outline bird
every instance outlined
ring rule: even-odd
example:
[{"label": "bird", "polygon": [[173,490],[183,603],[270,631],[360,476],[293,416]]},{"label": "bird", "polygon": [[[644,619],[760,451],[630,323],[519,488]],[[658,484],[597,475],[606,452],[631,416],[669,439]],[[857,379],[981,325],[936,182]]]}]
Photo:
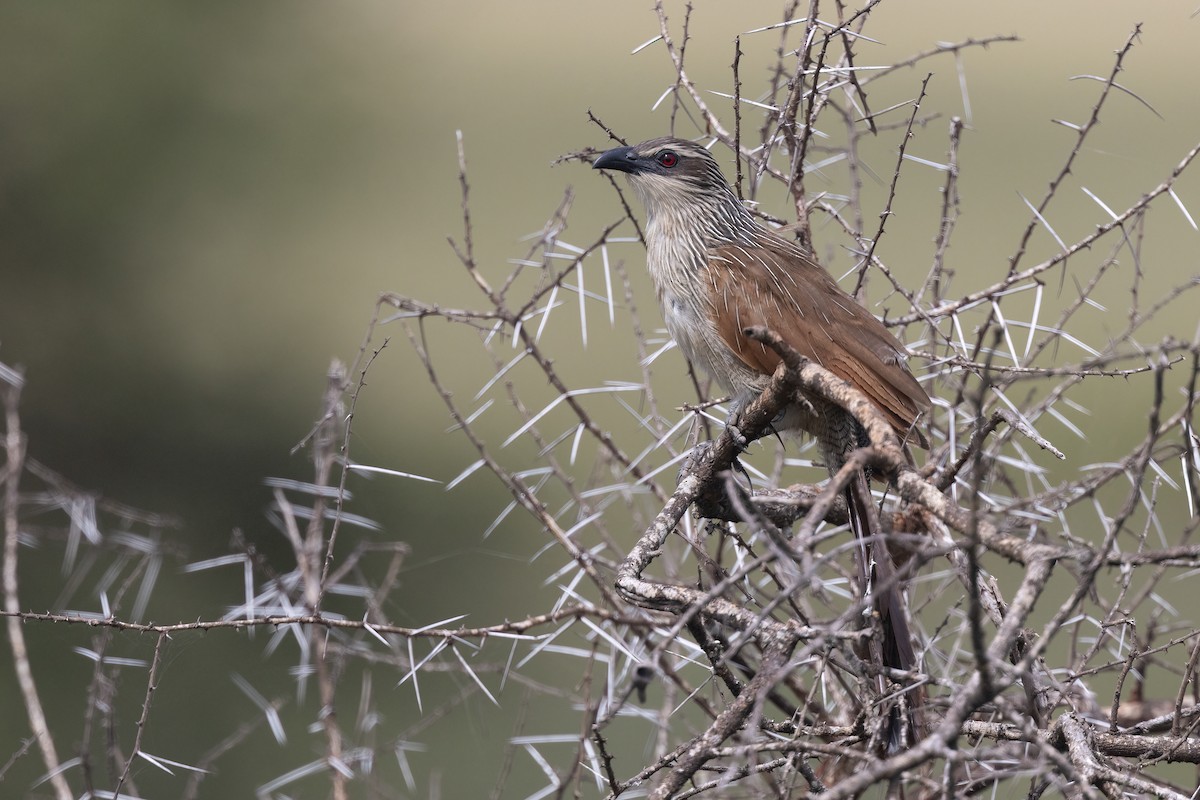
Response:
[{"label": "bird", "polygon": [[[861,391],[902,440],[928,448],[916,424],[932,402],[906,364],[907,350],[873,314],[846,292],[802,246],[759,223],[730,186],[712,153],[697,142],[664,136],[604,151],[593,162],[594,169],[622,172],[646,210],[645,241],[647,266],[667,330],[690,363],[715,379],[732,397],[732,418],[763,392],[780,360],[777,353],[745,333],[752,326],[766,326],[793,349]],[[902,592],[893,578],[894,568],[871,504],[869,477],[860,472],[845,490],[852,527],[864,552],[859,561],[863,586],[874,587],[871,600],[884,632],[879,658],[887,668],[909,671],[917,667]],[[864,430],[848,411],[819,396],[809,395],[787,406],[773,423],[774,430],[811,434],[831,475],[844,465],[850,452],[871,443]],[[909,694],[909,729],[914,728],[919,692]]]}]

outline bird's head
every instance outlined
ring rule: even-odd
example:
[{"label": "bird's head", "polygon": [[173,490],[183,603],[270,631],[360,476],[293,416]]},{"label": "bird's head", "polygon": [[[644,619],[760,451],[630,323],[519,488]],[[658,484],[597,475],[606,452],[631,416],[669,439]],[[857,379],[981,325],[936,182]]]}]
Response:
[{"label": "bird's head", "polygon": [[732,201],[737,207],[741,206],[711,153],[696,143],[671,137],[660,137],[631,146],[614,148],[603,153],[593,162],[593,169],[608,169],[624,172],[631,186],[639,196],[650,215],[674,212],[694,212]]}]

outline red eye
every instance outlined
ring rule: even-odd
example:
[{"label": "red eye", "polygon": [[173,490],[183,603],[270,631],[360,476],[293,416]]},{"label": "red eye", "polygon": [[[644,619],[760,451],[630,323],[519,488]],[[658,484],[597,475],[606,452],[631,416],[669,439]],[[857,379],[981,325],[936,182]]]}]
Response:
[{"label": "red eye", "polygon": [[678,162],[678,157],[673,151],[662,151],[657,157],[658,162],[665,167],[670,168],[674,167]]}]

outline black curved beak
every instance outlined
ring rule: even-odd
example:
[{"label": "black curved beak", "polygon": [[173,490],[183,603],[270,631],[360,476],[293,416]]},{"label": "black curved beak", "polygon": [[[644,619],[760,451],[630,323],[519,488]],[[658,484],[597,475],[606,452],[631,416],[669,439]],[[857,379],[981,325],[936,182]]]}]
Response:
[{"label": "black curved beak", "polygon": [[593,163],[593,169],[611,169],[628,173],[635,173],[644,167],[632,147],[625,146],[612,149],[601,154]]}]

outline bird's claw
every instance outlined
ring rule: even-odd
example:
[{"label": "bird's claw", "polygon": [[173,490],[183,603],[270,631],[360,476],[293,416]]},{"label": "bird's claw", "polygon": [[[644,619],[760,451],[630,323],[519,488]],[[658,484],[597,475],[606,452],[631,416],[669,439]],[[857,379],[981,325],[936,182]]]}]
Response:
[{"label": "bird's claw", "polygon": [[750,443],[740,429],[741,415],[740,411],[735,410],[731,412],[725,424],[725,428],[738,451],[741,452],[747,449]]},{"label": "bird's claw", "polygon": [[684,459],[677,475],[677,484],[681,481],[685,475],[692,474],[697,471],[698,467],[710,458],[710,452],[713,447],[713,443],[706,441],[704,442],[699,442],[692,447]]}]

